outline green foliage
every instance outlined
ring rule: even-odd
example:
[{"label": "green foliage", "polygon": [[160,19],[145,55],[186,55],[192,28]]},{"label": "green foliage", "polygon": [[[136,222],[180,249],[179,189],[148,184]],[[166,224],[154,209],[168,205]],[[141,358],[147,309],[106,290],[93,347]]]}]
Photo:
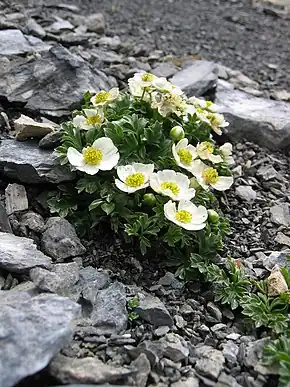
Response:
[{"label": "green foliage", "polygon": [[265,347],[264,352],[264,356],[263,358],[265,365],[275,366],[278,367],[280,376],[279,381],[279,387],[288,387],[290,382],[290,332],[288,332],[288,335],[282,335],[276,340],[272,342],[267,346]]},{"label": "green foliage", "polygon": [[138,319],[139,318],[139,314],[136,311],[139,305],[139,300],[137,296],[136,296],[132,298],[127,302],[128,317],[129,321],[133,322],[133,321]]}]

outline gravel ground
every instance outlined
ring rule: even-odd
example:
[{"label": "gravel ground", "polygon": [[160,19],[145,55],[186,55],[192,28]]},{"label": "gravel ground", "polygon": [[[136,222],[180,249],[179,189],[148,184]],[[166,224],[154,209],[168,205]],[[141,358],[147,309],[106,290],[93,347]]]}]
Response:
[{"label": "gravel ground", "polygon": [[[83,14],[98,12],[104,12],[107,19],[109,32],[120,35],[125,40],[130,39],[138,44],[143,43],[145,52],[160,49],[166,54],[172,54],[180,57],[199,54],[202,58],[219,62],[231,68],[240,70],[251,78],[261,83],[264,89],[274,88],[290,89],[290,74],[289,70],[290,58],[290,36],[289,19],[279,17],[272,12],[266,12],[263,7],[254,7],[251,0],[149,0],[88,0],[84,1],[73,0],[68,3],[79,5]],[[41,1],[31,0],[23,1],[17,0],[21,3],[32,3],[45,6],[58,4],[57,0]]]}]

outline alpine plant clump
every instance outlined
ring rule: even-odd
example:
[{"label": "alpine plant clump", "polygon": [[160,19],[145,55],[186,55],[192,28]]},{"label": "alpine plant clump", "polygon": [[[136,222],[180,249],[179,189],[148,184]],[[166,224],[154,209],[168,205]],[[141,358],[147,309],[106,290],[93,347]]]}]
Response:
[{"label": "alpine plant clump", "polygon": [[207,254],[222,249],[222,238],[228,231],[228,224],[219,210],[217,197],[221,192],[230,188],[233,183],[230,167],[233,163],[232,145],[227,143],[220,147],[216,145],[213,135],[221,135],[223,128],[228,125],[223,116],[216,112],[216,106],[211,102],[193,97],[188,99],[181,89],[164,78],[157,77],[149,73],[137,73],[128,82],[128,92],[119,92],[118,87],[107,91],[103,90],[95,95],[85,94],[82,110],[73,112],[72,120],[62,125],[62,144],[56,151],[62,165],[67,164],[77,175],[76,185],[61,187],[59,191],[51,196],[49,203],[51,211],[67,217],[77,226],[79,231],[89,233],[92,237],[97,225],[106,223],[110,224],[113,231],[124,237],[127,242],[138,243],[142,255],[147,252],[164,255],[169,259],[173,258],[189,260],[190,254]]}]

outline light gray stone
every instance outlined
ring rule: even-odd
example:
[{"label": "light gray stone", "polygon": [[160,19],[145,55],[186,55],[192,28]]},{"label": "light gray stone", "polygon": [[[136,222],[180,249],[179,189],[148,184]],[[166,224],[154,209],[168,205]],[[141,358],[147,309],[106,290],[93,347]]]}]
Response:
[{"label": "light gray stone", "polygon": [[248,343],[246,350],[245,356],[244,363],[245,366],[251,368],[255,367],[262,359],[264,347],[266,346],[269,341],[269,337],[265,337],[265,338]]},{"label": "light gray stone", "polygon": [[274,167],[270,166],[264,166],[264,165],[260,167],[257,172],[257,176],[262,178],[263,180],[268,181],[277,178],[279,175],[277,171],[276,171]]},{"label": "light gray stone", "polygon": [[41,268],[35,268],[30,271],[30,278],[39,289],[50,292],[59,294],[59,295],[68,297],[76,301],[78,300],[80,293],[76,286],[75,286],[79,279],[79,267],[77,263],[73,262],[69,263],[54,264],[51,271]]},{"label": "light gray stone", "polygon": [[60,33],[65,30],[73,30],[74,28],[74,27],[68,20],[64,20],[60,18],[58,20],[53,23],[48,27],[46,29],[53,33]]},{"label": "light gray stone", "polygon": [[275,265],[277,265],[281,268],[284,267],[288,267],[290,270],[290,262],[287,261],[287,255],[289,255],[290,253],[290,249],[287,249],[280,252],[281,251],[274,251],[268,256],[266,256],[263,260],[263,265],[267,270],[271,271]]},{"label": "light gray stone", "polygon": [[165,306],[160,300],[159,298],[152,296],[148,294],[139,294],[139,304],[136,310],[140,317],[151,324],[155,326],[166,326],[164,325],[172,326],[173,322],[172,318]]},{"label": "light gray stone", "polygon": [[84,246],[81,244],[80,240],[77,235],[75,229],[66,219],[59,217],[53,217],[49,218],[46,224],[46,229],[42,236],[41,241],[41,247],[44,252],[55,260],[58,261],[62,261],[68,258],[78,256],[84,254],[86,250]]},{"label": "light gray stone", "polygon": [[148,378],[149,375],[151,370],[151,366],[146,354],[142,353],[130,364],[132,368],[137,370],[136,374],[132,377],[133,382],[135,386],[142,387],[146,387]]},{"label": "light gray stone", "polygon": [[211,379],[216,380],[221,372],[225,363],[225,359],[221,351],[215,349],[210,346],[203,345],[195,348],[193,356],[198,358],[195,367],[196,371],[200,374]]},{"label": "light gray stone", "polygon": [[3,55],[3,56],[16,55],[42,51],[47,50],[51,47],[44,43],[39,39],[34,37],[24,36],[20,30],[14,29],[8,29],[6,30],[0,30],[0,56]]},{"label": "light gray stone", "polygon": [[80,107],[80,102],[85,91],[97,92],[101,89],[108,89],[114,86],[105,74],[96,68],[92,67],[83,59],[79,56],[72,53],[61,45],[55,45],[47,52],[38,57],[27,59],[23,59],[23,61],[12,61],[8,67],[0,68],[0,96],[7,98],[9,102],[18,102],[25,103],[26,109],[39,112],[43,114],[60,117],[65,114],[70,114],[71,110]]},{"label": "light gray stone", "polygon": [[216,86],[217,80],[218,79],[217,74],[218,71],[215,63],[206,61],[199,61],[197,60],[190,66],[177,72],[170,80],[174,84],[179,87],[184,91],[187,96],[202,96],[209,90]]},{"label": "light gray stone", "polygon": [[57,184],[63,182],[73,180],[76,175],[68,169],[60,165],[56,157],[52,153],[51,151],[39,149],[34,143],[28,142],[19,142],[12,140],[2,140],[0,144],[0,175],[3,174],[12,179],[28,184],[53,183]]},{"label": "light gray stone", "polygon": [[218,380],[218,382],[215,387],[242,387],[236,380],[233,376],[229,375],[225,374],[227,373],[222,372],[219,377]]},{"label": "light gray stone", "polygon": [[175,362],[178,362],[185,359],[189,356],[189,350],[185,341],[182,337],[176,334],[172,333],[169,333],[159,340],[160,343],[162,343],[163,349],[163,355],[168,358]]},{"label": "light gray stone", "polygon": [[32,239],[25,238],[23,237],[19,237],[9,233],[4,233],[0,232],[0,267],[11,272],[22,273],[27,273],[33,268],[38,267],[47,268],[47,269],[51,268],[51,259],[38,250]]},{"label": "light gray stone", "polygon": [[240,186],[236,187],[236,194],[243,200],[249,202],[253,202],[256,198],[257,194],[256,193],[251,186]]},{"label": "light gray stone", "polygon": [[21,224],[27,227],[31,230],[39,233],[43,232],[45,229],[45,225],[44,220],[40,214],[30,211],[30,212],[25,213],[21,218]]},{"label": "light gray stone", "polygon": [[54,149],[61,144],[61,132],[59,131],[55,131],[48,134],[40,140],[38,146],[42,149]]},{"label": "light gray stone", "polygon": [[157,65],[151,72],[155,75],[159,77],[163,77],[167,78],[171,77],[178,71],[178,67],[173,63],[169,61],[168,62],[164,62]]},{"label": "light gray stone", "polygon": [[82,296],[85,300],[90,302],[93,306],[95,304],[98,291],[108,286],[110,282],[109,274],[105,271],[99,271],[95,268],[88,266],[89,267],[82,268],[79,273],[80,277],[80,285]]},{"label": "light gray stone", "polygon": [[237,357],[239,350],[239,346],[232,341],[230,340],[223,344],[223,348],[222,352],[226,360],[231,364],[236,364],[237,362]]},{"label": "light gray stone", "polygon": [[95,32],[100,34],[104,33],[105,29],[105,19],[103,14],[101,13],[93,13],[95,14],[90,14],[89,16],[85,18],[85,24],[88,30],[88,31]]},{"label": "light gray stone", "polygon": [[218,321],[222,321],[222,314],[220,310],[213,302],[209,302],[207,305],[207,309],[212,316]]},{"label": "light gray stone", "polygon": [[32,18],[30,18],[27,22],[27,23],[25,27],[26,31],[38,37],[43,38],[46,34],[46,33],[43,27],[39,24]]},{"label": "light gray stone", "polygon": [[72,383],[92,383],[97,384],[120,380],[132,374],[132,370],[124,368],[111,366],[104,363],[96,357],[87,357],[79,359],[77,358],[71,358],[58,354],[51,362],[49,366],[49,373],[58,380],[65,384]]},{"label": "light gray stone", "polygon": [[98,42],[99,45],[102,46],[110,47],[111,49],[116,50],[120,47],[121,43],[119,36],[115,36],[111,37],[107,36],[103,36],[105,37],[100,38]]},{"label": "light gray stone", "polygon": [[276,205],[270,208],[271,220],[273,222],[276,224],[286,226],[286,227],[290,225],[290,207],[288,203],[281,203],[283,204]]},{"label": "light gray stone", "polygon": [[290,237],[288,236],[287,236],[281,232],[278,232],[275,238],[275,242],[280,243],[278,244],[284,245],[290,247]]},{"label": "light gray stone", "polygon": [[71,300],[55,295],[41,295],[31,298],[27,293],[15,292],[2,292],[0,298],[0,332],[1,340],[0,363],[0,383],[1,387],[12,387],[27,376],[32,375],[46,367],[49,362],[57,352],[67,345],[72,336],[72,322],[78,315],[80,310],[80,306]]},{"label": "light gray stone", "polygon": [[41,123],[36,121],[29,117],[22,114],[21,115],[17,120],[14,120],[14,126],[16,133],[16,139],[19,141],[23,141],[32,137],[35,138],[41,138],[43,137],[54,130],[55,127],[56,126],[48,123]]},{"label": "light gray stone", "polygon": [[185,379],[182,379],[178,381],[171,384],[171,387],[199,387],[199,379],[194,376],[191,376]]},{"label": "light gray stone", "polygon": [[14,183],[12,184],[8,184],[7,188],[5,190],[5,197],[6,211],[8,215],[10,215],[16,212],[23,211],[28,209],[28,200],[25,187],[23,185],[19,185],[19,184]]},{"label": "light gray stone", "polygon": [[219,112],[224,114],[227,120],[230,124],[227,128],[225,132],[229,139],[234,141],[243,140],[247,140],[258,144],[258,145],[272,149],[283,149],[290,146],[290,104],[285,102],[277,101],[253,96],[246,93],[229,87],[225,87],[223,82],[223,86],[218,86],[216,94],[216,102]]},{"label": "light gray stone", "polygon": [[106,335],[119,334],[126,329],[128,320],[128,316],[126,306],[126,293],[124,285],[118,282],[115,282],[107,288],[99,291],[97,295],[96,299],[91,316],[92,323],[97,329],[100,335]]}]

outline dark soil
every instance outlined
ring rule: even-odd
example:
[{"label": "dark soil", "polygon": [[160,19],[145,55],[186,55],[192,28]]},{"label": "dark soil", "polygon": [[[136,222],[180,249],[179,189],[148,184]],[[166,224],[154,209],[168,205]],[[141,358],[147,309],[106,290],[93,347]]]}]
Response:
[{"label": "dark soil", "polygon": [[[96,12],[104,12],[107,20],[107,31],[120,36],[123,41],[130,41],[143,50],[145,55],[156,49],[162,50],[165,55],[175,55],[179,57],[198,54],[201,58],[220,62],[228,67],[242,71],[246,75],[261,83],[263,89],[290,89],[290,74],[289,70],[290,60],[290,24],[289,17],[281,18],[263,7],[254,7],[251,0],[107,0],[73,0],[66,3],[78,5],[84,15]],[[46,6],[58,4],[56,0],[39,1],[35,0],[19,0],[15,2]]]}]

